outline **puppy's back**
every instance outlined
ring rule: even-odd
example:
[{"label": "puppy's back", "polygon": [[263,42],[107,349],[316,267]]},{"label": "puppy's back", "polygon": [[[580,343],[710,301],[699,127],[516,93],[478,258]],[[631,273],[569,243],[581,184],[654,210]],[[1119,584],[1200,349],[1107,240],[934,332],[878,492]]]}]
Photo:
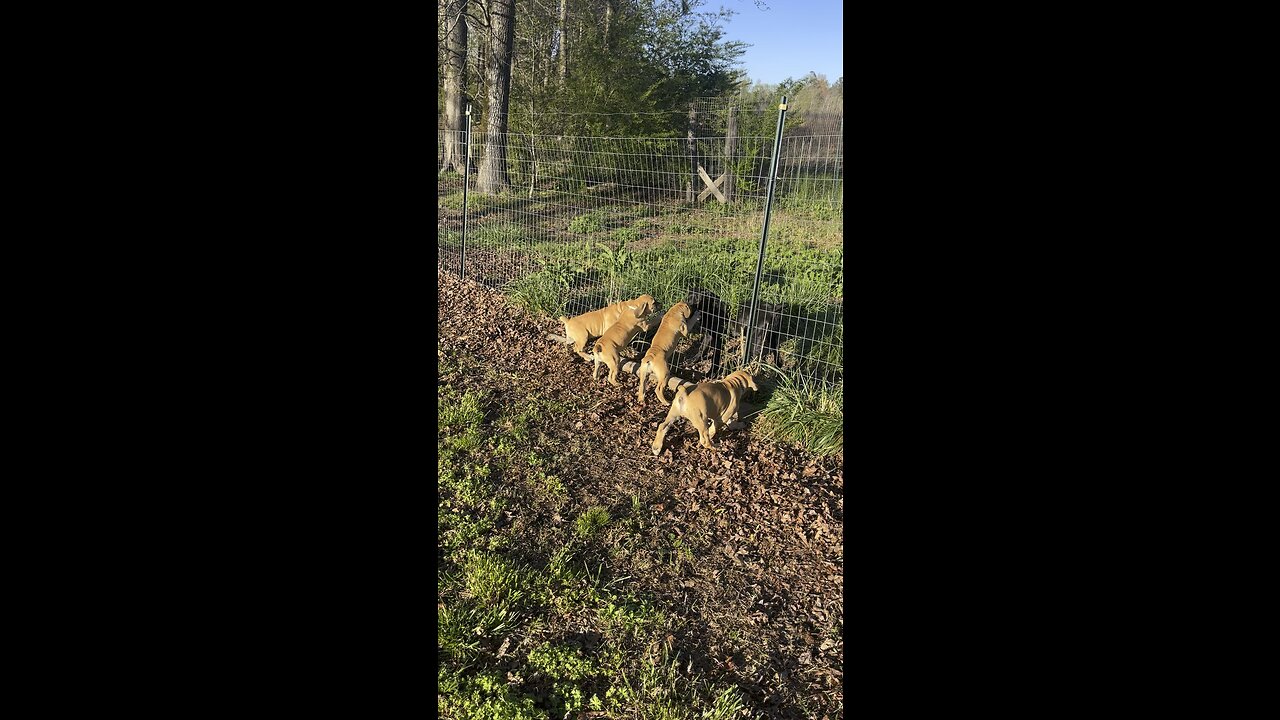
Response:
[{"label": "puppy's back", "polygon": [[628,342],[632,333],[639,326],[641,318],[636,317],[627,312],[622,312],[620,318],[609,327],[600,338],[597,345],[609,342],[616,346],[622,346]]},{"label": "puppy's back", "polygon": [[591,335],[600,336],[625,314],[622,309],[623,303],[615,303],[596,310],[589,311],[573,317],[562,316],[558,319],[564,324],[573,323]]}]

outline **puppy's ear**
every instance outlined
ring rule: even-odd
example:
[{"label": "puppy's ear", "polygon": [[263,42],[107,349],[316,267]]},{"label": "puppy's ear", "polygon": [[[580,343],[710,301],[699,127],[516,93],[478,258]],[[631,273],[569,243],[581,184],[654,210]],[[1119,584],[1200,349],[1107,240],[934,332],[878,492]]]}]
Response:
[{"label": "puppy's ear", "polygon": [[688,335],[688,329],[686,323],[682,322],[678,332],[682,335]]}]

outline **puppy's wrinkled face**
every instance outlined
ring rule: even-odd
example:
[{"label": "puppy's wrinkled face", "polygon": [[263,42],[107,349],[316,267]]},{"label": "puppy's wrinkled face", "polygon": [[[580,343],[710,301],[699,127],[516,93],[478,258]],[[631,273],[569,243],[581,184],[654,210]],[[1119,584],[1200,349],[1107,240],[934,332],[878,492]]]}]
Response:
[{"label": "puppy's wrinkled face", "polygon": [[682,301],[674,305],[669,312],[673,312],[683,318],[691,317],[692,311],[689,305]]}]

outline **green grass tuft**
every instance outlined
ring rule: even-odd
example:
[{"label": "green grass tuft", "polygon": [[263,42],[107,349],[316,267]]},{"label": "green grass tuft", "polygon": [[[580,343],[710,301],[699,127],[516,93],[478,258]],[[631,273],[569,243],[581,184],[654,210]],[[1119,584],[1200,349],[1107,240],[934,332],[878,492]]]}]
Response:
[{"label": "green grass tuft", "polygon": [[593,535],[605,526],[611,519],[609,514],[604,507],[596,505],[591,507],[576,519],[576,528],[579,535],[584,537]]},{"label": "green grass tuft", "polygon": [[829,384],[809,379],[802,375],[783,373],[776,368],[769,368],[782,376],[766,406],[760,413],[752,427],[753,432],[766,439],[790,441],[799,444],[815,454],[830,455],[841,451],[843,446],[843,384]]},{"label": "green grass tuft", "polygon": [[455,392],[446,388],[439,397],[438,426],[438,432],[443,433],[448,429],[454,429],[465,430],[478,427],[485,417],[482,407],[483,393],[466,392],[460,396]]}]

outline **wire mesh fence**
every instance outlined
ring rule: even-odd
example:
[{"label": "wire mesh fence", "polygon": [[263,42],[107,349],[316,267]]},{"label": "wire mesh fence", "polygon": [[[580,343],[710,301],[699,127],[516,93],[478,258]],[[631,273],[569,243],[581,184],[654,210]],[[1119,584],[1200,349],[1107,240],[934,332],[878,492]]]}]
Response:
[{"label": "wire mesh fence", "polygon": [[[828,383],[842,382],[843,180],[842,135],[834,133],[782,135],[768,234],[761,247],[778,107],[747,108],[726,104],[694,104],[685,137],[564,136],[511,133],[488,139],[473,125],[464,205],[463,173],[442,170],[438,179],[439,267],[496,289],[534,311],[553,317],[577,315],[625,298],[651,294],[663,311],[683,300],[695,311],[689,335],[678,344],[668,361],[674,374],[689,380],[717,378],[757,360]],[[452,142],[459,169],[466,152],[465,131],[441,130],[437,149],[442,165]],[[505,156],[505,174],[486,165],[489,154]],[[644,354],[651,332],[632,343],[637,358]],[[757,297],[754,330],[749,328],[752,298]]]}]

